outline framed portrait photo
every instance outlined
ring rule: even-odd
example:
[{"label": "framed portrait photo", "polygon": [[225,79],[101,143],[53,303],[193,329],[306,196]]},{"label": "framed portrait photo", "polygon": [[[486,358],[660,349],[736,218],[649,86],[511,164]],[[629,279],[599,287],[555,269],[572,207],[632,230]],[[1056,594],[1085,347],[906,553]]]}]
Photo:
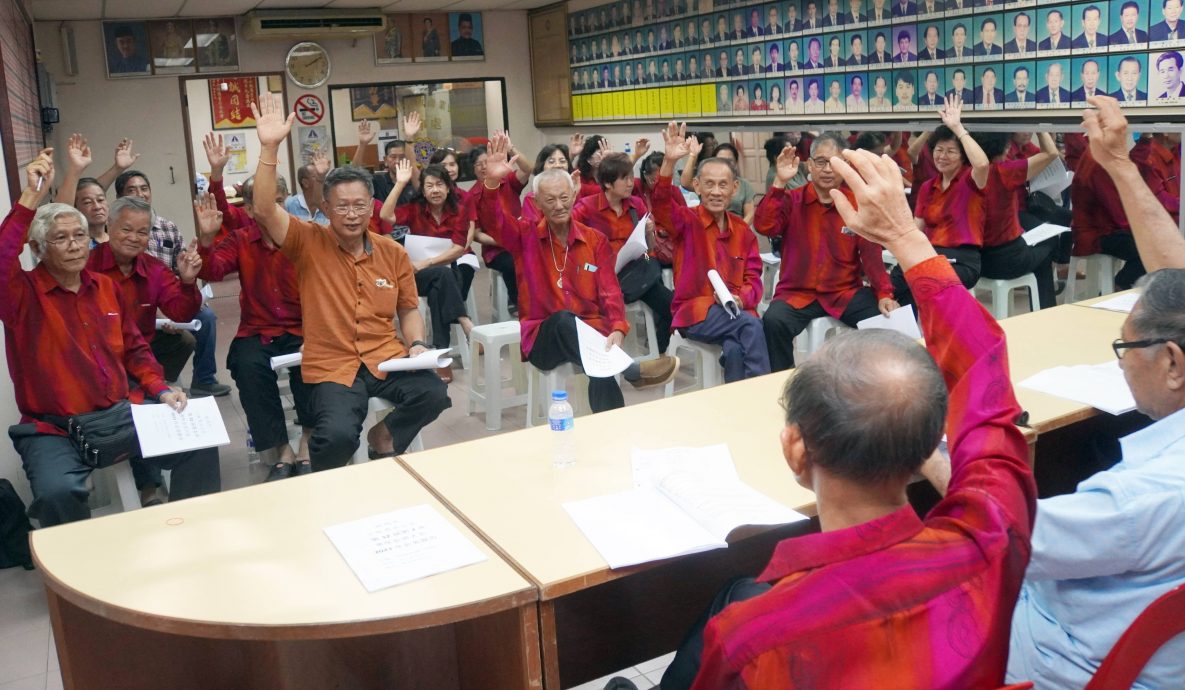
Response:
[{"label": "framed portrait photo", "polygon": [[408,63],[412,61],[412,47],[411,14],[392,14],[387,16],[387,30],[374,34],[375,65]]},{"label": "framed portrait photo", "polygon": [[453,60],[485,60],[482,14],[478,12],[451,12],[448,16],[450,47],[451,56]]},{"label": "framed portrait photo", "polygon": [[152,75],[147,23],[142,21],[112,21],[102,23],[108,78],[115,78],[147,76]]}]

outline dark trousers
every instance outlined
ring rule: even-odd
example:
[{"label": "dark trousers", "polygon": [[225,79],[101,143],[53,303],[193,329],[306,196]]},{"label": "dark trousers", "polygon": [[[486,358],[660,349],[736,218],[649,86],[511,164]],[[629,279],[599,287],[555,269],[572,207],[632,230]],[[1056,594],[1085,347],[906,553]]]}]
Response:
[{"label": "dark trousers", "polygon": [[1040,309],[1056,306],[1056,299],[1052,265],[1054,256],[1060,240],[1059,236],[1050,238],[1034,246],[1029,246],[1021,236],[1006,244],[981,250],[982,277],[992,279],[1013,279],[1032,273],[1036,276]]},{"label": "dark trousers", "polygon": [[[771,368],[774,371],[781,371],[795,367],[793,339],[803,331],[813,319],[829,315],[817,300],[798,310],[781,299],[773,299],[762,319]],[[853,328],[862,320],[879,314],[878,301],[874,292],[868,286],[858,289],[846,307],[840,318],[843,323]]]},{"label": "dark trousers", "polygon": [[[261,336],[247,336],[234,339],[230,345],[226,365],[237,385],[240,401],[244,411],[255,448],[261,451],[276,448],[288,443],[289,436],[278,384],[279,373],[271,368],[270,361],[271,357],[298,352],[304,341],[301,337],[286,333],[271,339],[265,344]],[[287,370],[298,421],[302,423],[312,418],[309,409],[309,387],[302,382],[300,367],[292,367]]]},{"label": "dark trousers", "polygon": [[165,380],[171,382],[177,381],[190,356],[196,350],[195,337],[191,332],[183,331],[172,333],[157,330],[150,344],[153,354],[164,370]]},{"label": "dark trousers", "polygon": [[756,582],[753,578],[744,577],[733,580],[718,592],[708,609],[692,627],[678,648],[675,656],[662,677],[660,686],[662,690],[686,690],[691,687],[701,665],[704,642],[703,636],[706,626],[711,618],[725,609],[729,604],[753,598],[765,593],[773,587],[769,584]]},{"label": "dark trousers", "polygon": [[514,261],[512,255],[504,250],[487,263],[488,267],[492,268],[500,273],[505,283],[507,292],[508,304],[513,306],[518,304],[518,288],[516,280],[516,273]]},{"label": "dark trousers", "polygon": [[692,326],[683,328],[682,333],[689,339],[722,346],[721,363],[724,369],[724,378],[727,383],[770,373],[770,363],[762,323],[758,318],[746,312],[742,312],[733,319],[720,304],[712,304],[704,320]]},{"label": "dark trousers", "polygon": [[383,420],[393,437],[394,449],[397,454],[405,452],[420,430],[438,417],[441,412],[451,406],[445,383],[431,370],[387,373],[385,380],[376,378],[365,365],[361,365],[351,386],[347,386],[333,382],[310,384],[310,406],[313,430],[309,443],[310,459],[313,470],[318,471],[345,466],[357,448],[368,409],[369,397],[379,397],[390,402],[396,407]]},{"label": "dark trousers", "polygon": [[1102,237],[1100,242],[1101,252],[1120,259],[1125,262],[1123,266],[1115,276],[1114,281],[1115,287],[1119,290],[1130,289],[1146,272],[1139,255],[1133,235],[1125,233],[1118,233]]},{"label": "dark trousers", "polygon": [[663,284],[660,278],[648,290],[637,299],[649,307],[653,313],[657,344],[659,353],[666,353],[670,343],[672,320],[671,304],[673,299],[673,292]]},{"label": "dark trousers", "polygon": [[[531,364],[543,371],[549,371],[564,363],[581,364],[581,360],[576,327],[576,316],[567,310],[554,313],[542,322],[527,360]],[[589,377],[588,400],[591,409],[594,413],[624,407],[624,397],[615,378]]]},{"label": "dark trousers", "polygon": [[[964,287],[971,289],[977,283],[981,273],[981,261],[980,248],[967,246],[954,248],[942,247],[935,247],[936,252],[941,255],[953,260],[951,265]],[[894,267],[890,274],[891,281],[895,292],[895,298],[898,303],[903,306],[914,303],[910,289],[899,265]]]},{"label": "dark trousers", "polygon": [[[86,481],[93,468],[82,463],[77,450],[67,437],[38,433],[34,424],[19,424],[9,428],[9,434],[16,450],[21,457],[24,470],[32,489],[34,499],[28,511],[29,517],[36,519],[45,527],[90,518]],[[218,492],[220,488],[220,471],[218,449],[211,448],[137,460],[158,472],[162,469],[172,470],[170,496],[172,501]]]},{"label": "dark trousers", "polygon": [[433,266],[416,272],[415,279],[418,293],[427,299],[432,331],[432,346],[437,349],[448,348],[450,344],[450,325],[457,322],[459,318],[467,315],[457,278],[451,266]]},{"label": "dark trousers", "polygon": [[475,273],[475,269],[471,266],[454,263],[452,267],[458,283],[462,300],[468,299]]},{"label": "dark trousers", "polygon": [[196,344],[194,355],[194,365],[192,377],[192,382],[200,384],[212,384],[217,382],[216,371],[217,318],[209,306],[204,303],[195,318],[201,322],[202,328],[193,334]]}]

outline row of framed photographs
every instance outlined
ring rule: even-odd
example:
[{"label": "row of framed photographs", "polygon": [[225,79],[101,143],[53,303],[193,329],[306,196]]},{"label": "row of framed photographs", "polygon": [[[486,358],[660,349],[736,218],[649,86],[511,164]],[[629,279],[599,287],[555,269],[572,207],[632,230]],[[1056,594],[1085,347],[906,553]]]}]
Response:
[{"label": "row of framed photographs", "polygon": [[157,75],[191,74],[198,72],[239,72],[238,39],[234,17],[217,18],[156,20],[150,21],[104,21],[102,25],[107,73],[109,78],[143,77]]},{"label": "row of framed photographs", "polygon": [[[1181,81],[1185,54],[1179,51],[988,63],[963,66],[923,68],[900,67],[786,78],[744,78],[700,84],[659,84],[654,88],[625,86],[600,92],[574,92],[573,109],[583,115],[575,119],[623,119],[632,117],[730,114],[826,114],[913,112],[939,109],[952,94],[960,94],[967,110],[984,111],[1062,109],[1084,107],[1090,95],[1112,95],[1125,107],[1185,105],[1185,85]],[[649,99],[650,93],[677,92],[687,94],[694,91],[701,109],[650,112],[627,107],[605,109],[604,103],[615,103],[621,93],[633,99]],[[600,111],[591,108],[596,102],[603,106]]]},{"label": "row of framed photographs", "polygon": [[[1185,24],[1179,32],[1168,32],[1158,25],[1150,32],[1133,25],[1130,37],[1122,22],[1116,32],[1106,33],[1109,3],[1085,2],[945,19],[896,23],[878,28],[827,31],[818,36],[783,39],[754,38],[708,42],[689,40],[678,24],[669,32],[666,26],[653,27],[569,42],[570,65],[596,64],[618,59],[656,55],[696,49],[717,54],[742,48],[746,56],[759,48],[771,56],[775,50],[788,61],[794,58],[819,62],[833,60],[862,65],[868,59],[889,56],[893,62],[992,59],[1003,57],[1043,57],[1185,47]],[[1131,0],[1114,0],[1113,4]]]},{"label": "row of framed photographs", "polygon": [[425,12],[405,14],[387,14],[387,30],[374,34],[375,65],[446,61],[484,60],[484,33],[483,18],[480,12]]},{"label": "row of framed photographs", "polygon": [[[791,0],[781,2],[746,2],[742,8],[736,3],[706,7],[711,3],[682,0],[623,0],[618,2],[569,15],[569,37],[597,36],[622,29],[666,26],[672,30],[677,23],[687,40],[736,40],[847,27],[883,24],[904,18],[953,16],[1059,4],[1059,0]],[[1161,26],[1166,34],[1175,31],[1181,16],[1182,0],[1102,0],[1098,4],[1111,8],[1117,20],[1127,13],[1132,14],[1127,23],[1128,29],[1150,32]],[[1120,22],[1112,24],[1103,23],[1106,33],[1120,30]]]}]

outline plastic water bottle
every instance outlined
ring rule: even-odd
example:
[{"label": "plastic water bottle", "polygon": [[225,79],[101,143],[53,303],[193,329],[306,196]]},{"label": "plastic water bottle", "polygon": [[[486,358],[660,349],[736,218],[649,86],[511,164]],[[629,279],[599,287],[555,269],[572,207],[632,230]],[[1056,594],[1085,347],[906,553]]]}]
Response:
[{"label": "plastic water bottle", "polygon": [[562,469],[575,465],[576,453],[574,433],[574,412],[568,401],[567,391],[562,390],[552,392],[552,401],[548,411],[549,426],[552,431],[553,443],[553,468]]},{"label": "plastic water bottle", "polygon": [[249,464],[257,463],[260,462],[260,456],[254,444],[253,438],[249,430],[246,437],[246,443],[248,459]]}]

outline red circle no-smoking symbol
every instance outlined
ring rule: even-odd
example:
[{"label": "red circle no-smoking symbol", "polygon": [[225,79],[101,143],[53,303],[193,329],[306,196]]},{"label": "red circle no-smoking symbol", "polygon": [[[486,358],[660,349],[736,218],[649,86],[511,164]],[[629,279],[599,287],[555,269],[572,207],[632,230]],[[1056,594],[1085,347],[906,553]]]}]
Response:
[{"label": "red circle no-smoking symbol", "polygon": [[296,118],[301,124],[308,125],[315,125],[323,119],[325,112],[324,102],[317,96],[313,94],[304,94],[297,98],[295,102],[295,110]]}]

